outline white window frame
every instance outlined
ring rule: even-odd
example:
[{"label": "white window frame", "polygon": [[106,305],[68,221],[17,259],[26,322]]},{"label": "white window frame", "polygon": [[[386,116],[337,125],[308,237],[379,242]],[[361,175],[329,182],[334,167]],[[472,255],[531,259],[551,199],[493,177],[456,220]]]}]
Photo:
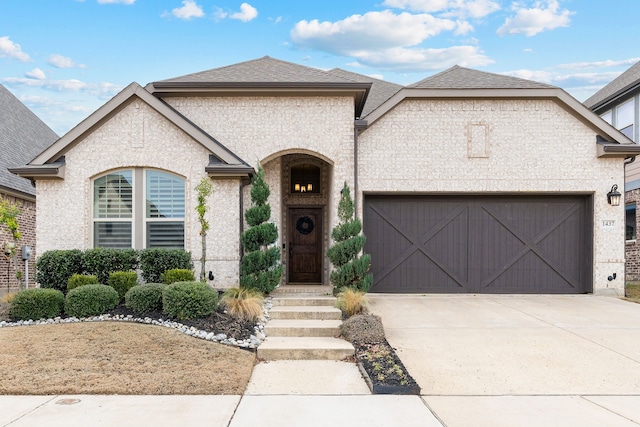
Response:
[{"label": "white window frame", "polygon": [[[91,217],[90,238],[92,247],[96,247],[95,226],[96,222],[126,222],[131,223],[131,248],[138,249],[143,249],[147,247],[147,222],[182,222],[184,231],[182,247],[186,249],[186,238],[187,234],[185,212],[186,214],[187,188],[187,181],[185,177],[175,173],[161,169],[137,167],[128,167],[109,171],[101,174],[91,179]],[[125,171],[131,171],[132,177],[131,188],[132,186],[132,209],[131,218],[122,219],[120,218],[95,218],[95,186],[97,180],[111,174],[115,174]],[[156,171],[170,176],[182,180],[184,187],[184,208],[182,217],[173,217],[165,219],[153,218],[147,218],[147,210],[146,206],[147,198],[147,172]]]}]

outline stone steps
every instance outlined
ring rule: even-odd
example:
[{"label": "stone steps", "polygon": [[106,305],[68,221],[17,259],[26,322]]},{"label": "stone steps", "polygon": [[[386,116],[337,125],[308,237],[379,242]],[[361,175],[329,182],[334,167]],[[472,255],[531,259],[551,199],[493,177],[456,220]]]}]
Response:
[{"label": "stone steps", "polygon": [[258,348],[257,354],[259,359],[268,360],[341,360],[354,354],[355,350],[350,343],[337,337],[340,333],[341,317],[341,311],[334,307],[336,299],[331,296],[327,296],[325,290],[315,295],[306,295],[301,292],[273,294],[273,306],[269,312],[270,318],[265,327],[267,338]]},{"label": "stone steps", "polygon": [[303,320],[293,319],[271,319],[265,327],[266,336],[277,337],[337,337],[340,333],[341,320],[325,320],[309,319]]}]

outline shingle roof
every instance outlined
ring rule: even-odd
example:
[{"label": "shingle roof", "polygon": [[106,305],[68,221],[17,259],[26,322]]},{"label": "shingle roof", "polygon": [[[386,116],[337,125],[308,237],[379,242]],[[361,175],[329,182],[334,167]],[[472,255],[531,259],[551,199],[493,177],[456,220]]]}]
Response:
[{"label": "shingle roof", "polygon": [[408,86],[410,88],[433,89],[528,89],[557,88],[554,86],[529,80],[486,72],[466,68],[458,66],[453,67]]},{"label": "shingle roof", "polygon": [[624,93],[633,87],[640,85],[640,62],[638,62],[593,95],[584,102],[584,105],[591,109],[595,109],[606,102],[611,100]]},{"label": "shingle roof", "polygon": [[370,112],[374,110],[404,87],[398,84],[362,75],[337,68],[328,71],[330,74],[361,83],[372,83],[371,88],[364,107],[361,116],[366,117]]},{"label": "shingle roof", "polygon": [[59,138],[55,133],[7,89],[0,84],[0,154],[0,186],[26,194],[35,195],[35,190],[29,180],[17,176],[8,171],[8,168],[22,166],[29,162]]},{"label": "shingle roof", "polygon": [[284,61],[265,56],[261,58],[200,72],[159,81],[162,83],[246,83],[250,82],[257,83],[263,82],[268,83],[346,83],[354,81],[341,78],[321,70]]}]

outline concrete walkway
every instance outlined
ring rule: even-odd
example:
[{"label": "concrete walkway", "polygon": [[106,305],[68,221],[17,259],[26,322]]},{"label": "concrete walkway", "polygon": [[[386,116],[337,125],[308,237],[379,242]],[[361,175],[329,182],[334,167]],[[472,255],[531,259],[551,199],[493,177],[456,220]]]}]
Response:
[{"label": "concrete walkway", "polygon": [[541,426],[619,427],[640,425],[640,306],[608,297],[575,296],[410,296],[370,295],[371,310],[382,317],[388,339],[421,387],[424,396],[390,396],[370,395],[354,364],[331,361],[281,361],[262,363],[256,367],[244,396],[0,396],[0,426],[173,426],[177,425],[246,427],[261,426],[415,426],[422,427]]}]

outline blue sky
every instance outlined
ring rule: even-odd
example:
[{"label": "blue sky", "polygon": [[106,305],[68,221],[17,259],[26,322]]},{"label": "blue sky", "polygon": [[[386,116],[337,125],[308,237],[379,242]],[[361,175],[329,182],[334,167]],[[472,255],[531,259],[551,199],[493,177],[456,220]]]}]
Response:
[{"label": "blue sky", "polygon": [[209,0],[0,0],[0,82],[59,134],[64,134],[132,81],[142,84],[227,65],[268,55],[280,59],[323,69],[340,68],[402,84],[410,84],[454,65],[526,78],[556,85],[583,101],[640,59],[640,49],[636,48],[640,34],[640,2],[633,0],[596,1],[588,0],[325,0],[320,1],[252,0],[247,1]]}]

